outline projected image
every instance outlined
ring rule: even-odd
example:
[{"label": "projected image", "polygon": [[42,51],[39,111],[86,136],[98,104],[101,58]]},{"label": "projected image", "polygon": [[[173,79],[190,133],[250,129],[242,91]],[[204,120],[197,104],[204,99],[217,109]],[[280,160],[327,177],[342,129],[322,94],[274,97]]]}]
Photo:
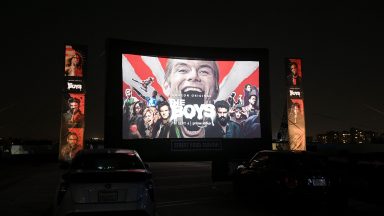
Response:
[{"label": "projected image", "polygon": [[302,99],[290,99],[289,101],[288,116],[288,129],[289,137],[290,149],[293,150],[304,150],[306,149],[305,140],[305,129],[304,108],[304,104]]},{"label": "projected image", "polygon": [[301,59],[289,59],[287,74],[287,78],[288,86],[293,87],[301,87],[302,80],[301,63]]},{"label": "projected image", "polygon": [[65,112],[62,115],[62,127],[65,128],[83,128],[84,126],[84,113],[85,95],[83,94],[77,94],[72,93],[68,94],[64,99],[64,104],[63,102]]},{"label": "projected image", "polygon": [[78,77],[82,77],[83,75],[83,67],[84,61],[83,56],[81,53],[80,48],[75,47],[70,45],[66,45],[65,58],[65,76]]},{"label": "projected image", "polygon": [[123,110],[123,139],[132,139],[175,138],[261,138],[260,128],[259,87],[259,61],[216,61],[189,59],[163,58],[124,54],[122,58],[123,96],[122,102]]},{"label": "projected image", "polygon": [[63,137],[63,141],[62,139],[61,142],[59,153],[59,160],[69,161],[73,159],[77,152],[83,149],[83,139],[84,129],[82,128],[69,128],[66,132]]},{"label": "projected image", "polygon": [[63,107],[63,111],[61,119],[61,129],[59,153],[59,160],[71,161],[75,155],[79,150],[83,149],[84,124],[84,120],[85,114],[84,115],[85,94],[69,93],[64,95]]}]

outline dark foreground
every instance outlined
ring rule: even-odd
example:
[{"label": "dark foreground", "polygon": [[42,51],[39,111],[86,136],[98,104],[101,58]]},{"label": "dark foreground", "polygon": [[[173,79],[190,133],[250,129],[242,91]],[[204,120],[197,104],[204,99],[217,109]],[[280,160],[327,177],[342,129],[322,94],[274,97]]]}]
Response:
[{"label": "dark foreground", "polygon": [[[232,183],[228,181],[218,182],[211,182],[211,162],[178,162],[174,163],[151,163],[155,184],[155,196],[157,204],[157,214],[161,216],[186,215],[219,215],[223,216],[230,215],[286,215],[290,213],[309,215],[340,215],[340,212],[334,212],[320,203],[315,203],[307,208],[300,199],[287,206],[283,203],[273,202],[266,203],[236,196],[233,190]],[[12,160],[0,161],[0,215],[4,216],[13,215],[33,215],[39,216],[51,215],[51,204],[54,199],[54,194],[60,175],[59,164],[52,160],[23,159],[25,160]],[[384,208],[381,201],[376,199],[372,200],[367,197],[349,196],[348,205],[342,215],[384,215]]]}]

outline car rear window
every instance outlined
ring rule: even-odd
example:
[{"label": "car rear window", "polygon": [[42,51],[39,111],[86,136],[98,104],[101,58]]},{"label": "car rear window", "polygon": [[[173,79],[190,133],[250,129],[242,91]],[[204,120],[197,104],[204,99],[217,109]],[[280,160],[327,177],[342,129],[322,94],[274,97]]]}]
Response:
[{"label": "car rear window", "polygon": [[71,168],[73,169],[90,170],[119,170],[140,169],[144,169],[144,166],[140,159],[134,155],[120,154],[85,154],[83,155],[79,155],[73,160]]}]

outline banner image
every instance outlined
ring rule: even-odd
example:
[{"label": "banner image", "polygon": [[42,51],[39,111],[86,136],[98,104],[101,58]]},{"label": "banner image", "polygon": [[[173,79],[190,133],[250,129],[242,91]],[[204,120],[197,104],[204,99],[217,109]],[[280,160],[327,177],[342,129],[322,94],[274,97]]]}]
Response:
[{"label": "banner image", "polygon": [[304,98],[302,86],[302,80],[301,59],[287,59],[287,78],[288,94],[287,108],[288,124],[288,130],[289,150],[306,150],[306,136],[305,129],[304,106]]},{"label": "banner image", "polygon": [[66,93],[63,98],[63,111],[61,121],[61,135],[59,151],[59,159],[69,161],[67,160],[72,160],[76,153],[83,148],[84,124],[85,124],[84,119],[85,115],[84,111],[85,107],[85,94],[71,93]]},{"label": "banner image", "polygon": [[85,62],[85,56],[84,56],[86,51],[84,47],[84,46],[79,47],[70,45],[66,45],[65,58],[65,68],[64,73],[65,71],[65,76],[72,77],[83,77],[83,70]]},{"label": "banner image", "polygon": [[289,59],[288,62],[287,82],[289,87],[292,88],[301,88],[302,78],[301,63],[301,59]]},{"label": "banner image", "polygon": [[60,160],[71,161],[77,152],[83,148],[83,140],[85,124],[85,86],[83,81],[86,70],[87,46],[75,45],[65,45],[65,57],[64,72],[62,112],[60,137],[59,158]]},{"label": "banner image", "polygon": [[123,116],[123,139],[187,138],[261,138],[259,98],[259,61],[218,61],[197,59],[165,58],[123,54],[122,58],[123,96],[122,100]]},{"label": "banner image", "polygon": [[62,138],[60,141],[59,156],[59,160],[69,161],[73,159],[77,152],[83,149],[84,144],[83,139],[84,129],[82,128],[68,128],[68,129],[64,131]]},{"label": "banner image", "polygon": [[62,127],[65,128],[83,128],[84,126],[84,112],[85,98],[85,94],[81,94],[69,93],[65,98],[64,96],[63,108],[64,112],[62,116]]},{"label": "banner image", "polygon": [[288,130],[289,138],[290,150],[305,150],[306,148],[305,135],[305,129],[304,108],[304,104],[302,99],[291,99],[290,101],[290,105],[288,109]]}]

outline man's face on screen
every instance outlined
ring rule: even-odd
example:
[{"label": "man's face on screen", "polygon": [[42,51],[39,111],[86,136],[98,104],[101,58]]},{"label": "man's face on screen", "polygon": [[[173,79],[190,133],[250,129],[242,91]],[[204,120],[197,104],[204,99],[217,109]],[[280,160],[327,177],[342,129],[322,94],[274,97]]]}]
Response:
[{"label": "man's face on screen", "polygon": [[214,61],[191,60],[175,59],[171,59],[172,67],[169,75],[164,86],[170,98],[179,98],[181,95],[190,93],[193,94],[202,94],[204,98],[204,103],[212,103],[217,96],[218,92],[217,87],[217,71],[217,67]]},{"label": "man's face on screen", "polygon": [[163,120],[165,120],[169,119],[170,115],[170,113],[168,105],[163,105],[165,106],[160,107],[160,115]]},{"label": "man's face on screen", "polygon": [[[215,61],[192,60],[178,59],[169,59],[167,63],[166,78],[164,85],[165,93],[169,99],[183,101],[183,107],[190,106],[202,108],[205,104],[213,104],[213,102],[216,98],[218,94],[218,68]],[[177,119],[182,130],[184,137],[192,137],[196,138],[200,137],[204,137],[204,123],[208,120],[204,118],[197,119],[197,114],[192,118],[187,118],[185,117]],[[191,108],[187,108],[185,112],[193,112]]]},{"label": "man's face on screen", "polygon": [[251,105],[255,105],[256,103],[256,97],[257,96],[253,95],[249,98],[249,102]]},{"label": "man's face on screen", "polygon": [[79,109],[79,104],[76,102],[71,102],[69,105],[71,111],[73,112],[77,112]]},{"label": "man's face on screen", "polygon": [[249,92],[251,91],[251,85],[247,84],[249,85],[246,85],[246,91]]},{"label": "man's face on screen", "polygon": [[237,119],[241,119],[242,116],[241,109],[236,109],[235,112],[235,118]]},{"label": "man's face on screen", "polygon": [[297,66],[294,64],[293,63],[290,67],[292,73],[295,75],[297,74]]},{"label": "man's face on screen", "polygon": [[73,147],[77,144],[78,140],[78,137],[76,135],[70,134],[72,135],[69,135],[67,139],[67,143],[72,147]]},{"label": "man's face on screen", "polygon": [[132,89],[126,89],[125,93],[127,98],[130,98],[132,93],[131,90]]}]

